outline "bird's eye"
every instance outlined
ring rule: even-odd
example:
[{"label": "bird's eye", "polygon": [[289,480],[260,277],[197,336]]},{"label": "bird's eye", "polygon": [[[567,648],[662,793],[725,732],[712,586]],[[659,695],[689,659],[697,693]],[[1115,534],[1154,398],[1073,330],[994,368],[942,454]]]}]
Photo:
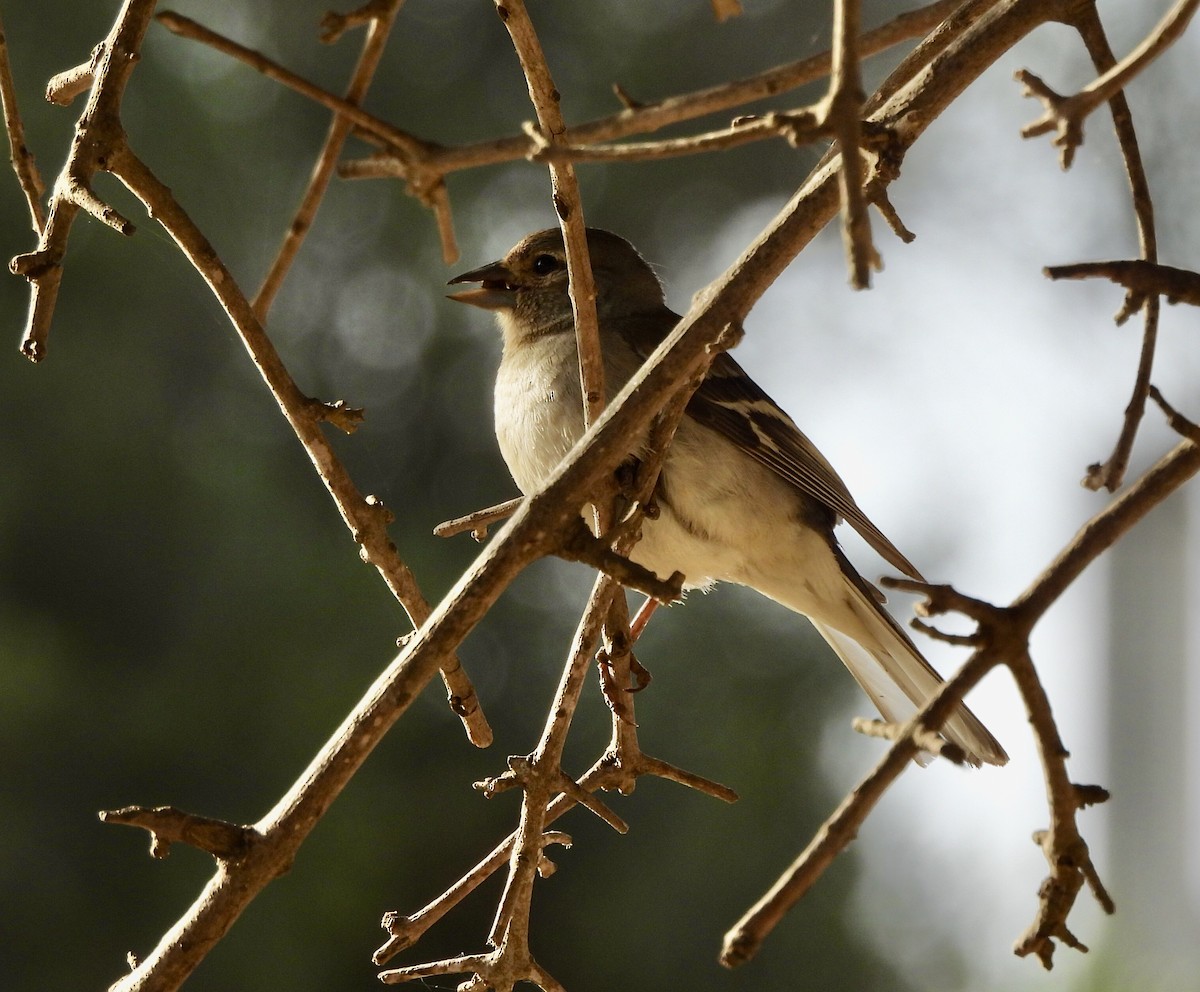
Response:
[{"label": "bird's eye", "polygon": [[560,260],[555,256],[551,254],[540,254],[533,259],[532,266],[534,273],[541,275],[546,275],[560,268],[562,264]]}]

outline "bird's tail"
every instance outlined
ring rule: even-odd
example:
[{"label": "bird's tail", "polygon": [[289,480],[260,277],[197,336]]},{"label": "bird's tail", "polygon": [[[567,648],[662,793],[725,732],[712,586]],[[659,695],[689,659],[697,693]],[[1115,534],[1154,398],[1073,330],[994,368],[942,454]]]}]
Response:
[{"label": "bird's tail", "polygon": [[[820,634],[826,640],[888,721],[900,724],[912,717],[944,682],[897,622],[881,605],[874,590],[837,551],[843,584],[840,596],[821,597],[819,615],[814,615],[811,602],[790,602],[791,596],[762,589],[778,602],[809,617]],[[965,704],[960,704],[940,729],[943,736],[963,749],[972,764],[1004,765],[1009,758],[1000,744]]]}]

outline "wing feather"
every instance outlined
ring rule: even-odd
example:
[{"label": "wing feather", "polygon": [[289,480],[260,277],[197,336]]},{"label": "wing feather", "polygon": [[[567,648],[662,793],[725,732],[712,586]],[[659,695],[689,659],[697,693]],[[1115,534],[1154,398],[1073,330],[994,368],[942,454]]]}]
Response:
[{"label": "wing feather", "polygon": [[[687,413],[698,422],[717,431],[806,496],[830,508],[864,538],[873,549],[896,568],[912,578],[923,580],[918,570],[865,515],[831,465],[788,416],[751,378],[727,352],[716,357],[706,378],[688,404]],[[644,361],[680,319],[664,306],[661,311],[628,317],[621,322],[621,333]]]}]

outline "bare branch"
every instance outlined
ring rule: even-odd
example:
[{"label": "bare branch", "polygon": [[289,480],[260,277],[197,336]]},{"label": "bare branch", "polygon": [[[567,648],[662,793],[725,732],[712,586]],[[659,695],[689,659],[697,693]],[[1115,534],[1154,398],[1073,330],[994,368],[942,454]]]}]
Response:
[{"label": "bare branch", "polygon": [[[540,740],[533,754],[513,767],[523,787],[520,820],[513,843],[508,875],[488,940],[497,951],[488,968],[500,968],[515,980],[533,981],[544,989],[558,986],[544,984],[547,977],[534,963],[529,947],[529,915],[548,819],[548,806],[565,784],[575,802],[582,801],[623,833],[624,823],[601,804],[596,806],[588,791],[567,783],[561,765],[564,748],[603,619],[621,586],[602,573],[597,579],[577,629],[565,667]],[[479,987],[489,987],[491,971],[476,972]]]},{"label": "bare branch", "polygon": [[140,827],[151,833],[151,856],[160,859],[167,857],[172,844],[178,842],[185,843],[211,854],[218,859],[226,861],[243,857],[258,837],[254,829],[225,821],[188,813],[175,807],[165,806],[151,808],[131,806],[115,810],[101,811],[98,815],[102,822]]},{"label": "bare branch", "polygon": [[1087,882],[1104,911],[1111,914],[1115,908],[1091,861],[1087,846],[1078,829],[1076,813],[1086,805],[1107,798],[1107,793],[1094,787],[1080,788],[1070,781],[1066,767],[1068,752],[1060,738],[1047,695],[1028,652],[1019,652],[1007,661],[1024,701],[1039,749],[1051,819],[1050,829],[1035,834],[1034,839],[1042,848],[1051,871],[1040,887],[1038,909],[1033,923],[1014,945],[1014,952],[1019,956],[1035,954],[1047,970],[1051,969],[1055,939],[1084,953],[1088,950],[1067,927],[1067,920],[1083,884]]},{"label": "bare branch", "polygon": [[[1016,73],[1016,79],[1025,86],[1025,95],[1038,98],[1047,107],[1044,115],[1022,129],[1022,136],[1028,138],[1056,131],[1055,145],[1061,149],[1061,164],[1064,169],[1070,168],[1076,148],[1083,143],[1083,122],[1091,112],[1125,88],[1127,84],[1182,35],[1195,11],[1200,0],[1179,0],[1150,33],[1123,61],[1113,64],[1095,80],[1071,97],[1062,97],[1035,75],[1024,68]],[[1094,7],[1090,7],[1090,16],[1095,16]]]},{"label": "bare branch", "polygon": [[1200,471],[1200,446],[1186,439],[1161,459],[1135,483],[1086,523],[1043,573],[1012,605],[1034,618],[1040,617],[1052,602],[1062,594],[1094,559],[1113,545],[1155,506]]},{"label": "bare branch", "polygon": [[354,103],[318,87],[258,52],[212,31],[192,19],[171,11],[163,11],[154,18],[173,33],[208,45],[243,62],[263,74],[348,119],[355,125],[384,141],[405,155],[420,156],[433,147],[364,111]]},{"label": "bare branch", "polygon": [[45,223],[45,213],[41,200],[45,190],[44,184],[32,153],[26,144],[24,130],[18,107],[6,36],[0,22],[0,97],[10,149],[10,159],[30,211],[33,232],[40,235]]},{"label": "bare branch", "polygon": [[[1105,463],[1090,466],[1083,482],[1088,488],[1115,491],[1123,481],[1146,404],[1157,343],[1160,303],[1158,297],[1148,297],[1141,301],[1144,318],[1142,347],[1132,393],[1114,450]],[[1117,91],[1109,100],[1110,112],[1130,187],[1142,259],[1150,263],[1157,263],[1157,240],[1152,199],[1128,102],[1123,92]],[[1097,70],[1103,72],[1113,66],[1116,60],[1094,4],[1084,4],[1075,11],[1073,23],[1079,31]],[[1125,306],[1117,316],[1118,323],[1133,313],[1131,296],[1127,295]]]},{"label": "bare branch", "polygon": [[[336,168],[338,159],[354,123],[342,115],[335,115],[303,196],[282,243],[253,301],[254,310],[259,322],[265,323],[272,303],[305,239]],[[363,100],[381,58],[395,18],[404,0],[374,0],[348,15],[328,13],[322,23],[322,40],[328,43],[336,41],[348,27],[366,23],[368,28],[361,53],[345,95],[346,102],[358,104]],[[448,262],[452,262],[457,255],[454,251]],[[452,250],[453,245],[444,247],[444,252]]]},{"label": "bare branch", "polygon": [[1127,289],[1126,300],[1116,317],[1117,324],[1122,323],[1133,313],[1143,308],[1150,296],[1163,296],[1172,304],[1180,302],[1200,307],[1200,273],[1159,264],[1140,259],[1088,262],[1046,267],[1043,271],[1051,279],[1074,279],[1105,278]]},{"label": "bare branch", "polygon": [[852,730],[866,736],[892,741],[896,741],[907,734],[911,734],[912,739],[919,749],[931,755],[944,758],[954,764],[961,765],[966,764],[966,755],[962,748],[937,733],[921,728],[911,730],[904,725],[876,719],[855,718],[852,723]]},{"label": "bare branch", "polygon": [[469,531],[475,540],[481,542],[486,536],[489,525],[510,516],[520,505],[524,497],[517,497],[506,501],[436,525],[433,532],[437,536],[447,538]]},{"label": "bare branch", "polygon": [[[355,125],[396,151],[387,163],[377,158],[342,164],[340,173],[351,178],[393,177],[406,179],[418,196],[439,201],[444,194],[444,176],[455,171],[537,156],[545,145],[543,139],[527,132],[507,138],[447,149],[418,139],[370,115],[352,103],[323,90],[258,53],[171,11],[157,17],[172,32],[210,45],[353,121]],[[573,127],[563,134],[555,155],[562,158],[586,159],[592,153],[602,157],[621,155],[618,150],[595,151],[604,142],[657,130],[667,125],[723,111],[785,92],[829,75],[832,63],[831,53],[827,52],[747,78],[650,103],[626,103],[623,112]],[[912,37],[919,37],[964,6],[959,0],[942,0],[908,12],[862,35],[857,45],[860,58],[876,54]],[[975,0],[966,7],[985,9],[999,0]],[[978,16],[974,14],[959,25],[960,29]],[[591,146],[594,152],[574,151]]]},{"label": "bare branch", "polygon": [[882,262],[872,242],[867,202],[863,192],[864,174],[862,159],[862,109],[864,101],[858,62],[857,42],[860,31],[860,0],[835,0],[832,71],[829,91],[823,105],[822,121],[835,132],[841,159],[839,186],[842,209],[842,236],[853,289],[864,289],[869,286],[871,269],[880,270]]},{"label": "bare branch", "polygon": [[[251,357],[303,446],[360,548],[360,556],[376,568],[417,629],[429,616],[430,608],[407,565],[403,562],[386,531],[391,516],[378,498],[362,496],[318,425],[321,418],[313,415],[313,401],[301,392],[235,281],[204,236],[179,205],[171,192],[126,146],[113,154],[108,168],[149,208],[207,283],[233,323]],[[486,747],[493,737],[470,682],[456,660],[446,664],[442,672],[450,699],[474,744]]]},{"label": "bare branch", "polygon": [[1157,387],[1151,386],[1150,395],[1163,411],[1167,418],[1169,426],[1178,433],[1196,444],[1200,445],[1200,425],[1185,417],[1167,402]]},{"label": "bare branch", "polygon": [[[378,965],[384,964],[396,954],[417,942],[424,933],[494,873],[509,862],[516,835],[515,831],[497,845],[488,855],[438,897],[416,913],[406,916],[393,912],[384,915],[382,925],[389,935],[388,940],[374,954],[372,960]],[[628,795],[639,775],[652,775],[670,780],[726,802],[736,802],[737,794],[730,788],[661,760],[646,755],[636,748],[618,747],[615,733],[608,750],[578,781],[578,788],[590,792],[614,789]],[[569,795],[560,793],[546,808],[544,826],[548,826],[576,806],[575,792]]]},{"label": "bare branch", "polygon": [[[132,226],[114,210],[102,203],[90,189],[90,180],[125,139],[120,121],[120,103],[137,60],[138,52],[156,0],[126,0],[108,36],[95,51],[86,76],[91,91],[65,163],[54,186],[48,217],[35,252],[17,256],[10,263],[10,270],[27,278],[33,285],[29,315],[19,350],[34,363],[45,358],[50,326],[62,275],[61,266],[72,224],[81,206],[121,233],[132,233]],[[79,74],[72,86],[85,78]]]},{"label": "bare branch", "polygon": [[[595,301],[596,292],[590,263],[584,219],[577,178],[571,162],[559,163],[551,161],[549,165],[555,210],[559,218],[565,244],[569,287],[577,339],[584,422],[586,427],[595,422],[606,403],[604,371]],[[531,100],[537,114],[539,126],[532,139],[550,150],[563,143],[566,127],[559,104],[560,95],[553,82],[541,45],[522,0],[495,0],[496,9],[511,37],[526,79]]]}]

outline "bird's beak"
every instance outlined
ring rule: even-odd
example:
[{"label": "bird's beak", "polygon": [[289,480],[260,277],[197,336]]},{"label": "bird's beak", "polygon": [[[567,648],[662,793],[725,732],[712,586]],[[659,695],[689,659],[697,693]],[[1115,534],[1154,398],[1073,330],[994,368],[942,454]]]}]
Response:
[{"label": "bird's beak", "polygon": [[481,283],[477,287],[446,295],[449,299],[491,310],[498,310],[511,308],[515,305],[517,288],[513,280],[513,273],[501,262],[495,262],[474,270],[464,273],[449,280],[448,285],[470,282]]}]

